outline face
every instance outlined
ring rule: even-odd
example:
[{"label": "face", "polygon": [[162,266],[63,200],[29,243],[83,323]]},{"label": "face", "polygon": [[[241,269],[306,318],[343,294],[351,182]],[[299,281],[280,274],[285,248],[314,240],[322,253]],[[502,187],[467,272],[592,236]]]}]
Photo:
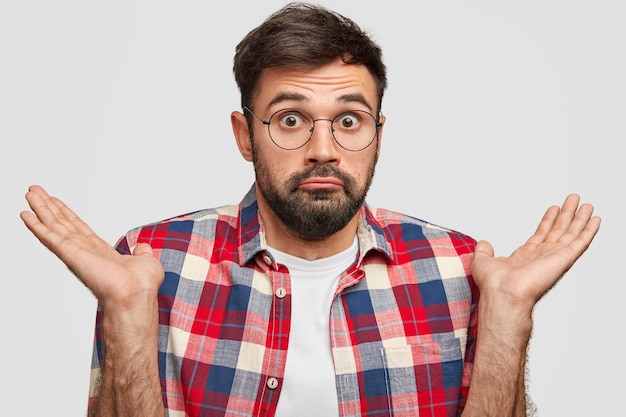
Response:
[{"label": "face", "polygon": [[[367,148],[356,152],[344,150],[332,137],[329,120],[317,120],[312,138],[303,147],[293,150],[281,149],[272,142],[266,125],[255,119],[252,134],[248,137],[250,149],[241,150],[254,164],[260,212],[270,210],[273,216],[294,235],[304,240],[321,240],[342,230],[358,213],[363,203],[373,177],[379,149],[380,127],[377,139]],[[304,69],[282,68],[265,70],[260,81],[260,90],[253,104],[252,111],[265,121],[276,111],[285,108],[297,108],[308,112],[316,119],[333,119],[337,114],[350,110],[363,110],[376,115],[378,101],[375,81],[364,66],[350,65],[338,62],[317,69]]]}]

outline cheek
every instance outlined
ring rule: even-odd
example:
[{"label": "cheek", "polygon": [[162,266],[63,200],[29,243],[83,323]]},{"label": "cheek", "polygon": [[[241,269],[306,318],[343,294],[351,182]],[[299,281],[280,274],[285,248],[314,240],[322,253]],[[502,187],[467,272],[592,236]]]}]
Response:
[{"label": "cheek", "polygon": [[288,155],[284,155],[280,152],[273,151],[268,153],[266,149],[257,149],[255,153],[255,165],[257,172],[265,177],[265,178],[279,181],[287,179],[291,175],[296,172],[291,162],[293,158]]},{"label": "cheek", "polygon": [[361,182],[363,181],[371,175],[371,171],[375,164],[375,154],[371,154],[366,157],[360,158],[354,162],[354,167],[355,167],[352,171],[354,176]]}]

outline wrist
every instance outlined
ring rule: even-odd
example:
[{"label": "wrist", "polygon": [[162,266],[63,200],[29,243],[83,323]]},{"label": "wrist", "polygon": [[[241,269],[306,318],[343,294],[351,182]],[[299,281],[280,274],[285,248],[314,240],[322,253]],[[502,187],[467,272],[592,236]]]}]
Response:
[{"label": "wrist", "polygon": [[145,298],[139,302],[135,302],[132,306],[127,305],[122,308],[117,308],[110,306],[102,308],[102,334],[105,345],[110,346],[119,346],[123,349],[132,349],[156,345],[158,338],[158,302],[155,296],[154,298]]},{"label": "wrist", "polygon": [[525,348],[531,336],[533,324],[532,315],[532,308],[526,304],[501,294],[481,294],[480,300],[478,304],[478,318],[479,340],[493,339],[499,343],[519,345]]}]

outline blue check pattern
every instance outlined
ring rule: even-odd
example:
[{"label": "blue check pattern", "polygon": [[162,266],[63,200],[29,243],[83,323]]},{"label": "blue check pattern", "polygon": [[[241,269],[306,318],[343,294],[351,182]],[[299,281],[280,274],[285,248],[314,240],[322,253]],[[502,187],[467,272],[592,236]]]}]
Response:
[{"label": "blue check pattern", "polygon": [[[332,351],[340,417],[382,416],[460,416],[468,394],[476,342],[478,290],[469,273],[475,242],[471,237],[405,215],[364,205],[358,230],[359,254],[353,265],[343,273],[329,313]],[[168,416],[227,416],[232,417],[273,416],[280,399],[290,333],[291,291],[289,270],[275,261],[266,249],[265,233],[253,186],[240,204],[198,211],[133,229],[120,239],[117,246],[119,253],[128,254],[137,243],[149,243],[165,268],[165,279],[159,293],[159,368],[163,397]],[[102,346],[101,316],[97,313],[90,404],[98,397],[97,383],[104,358]]]}]

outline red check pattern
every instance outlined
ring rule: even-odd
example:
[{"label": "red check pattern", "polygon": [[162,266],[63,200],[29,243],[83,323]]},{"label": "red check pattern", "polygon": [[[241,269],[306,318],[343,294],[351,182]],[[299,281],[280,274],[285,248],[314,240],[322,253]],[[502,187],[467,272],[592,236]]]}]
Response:
[{"label": "red check pattern", "polygon": [[[359,256],[341,278],[330,313],[331,346],[335,367],[340,416],[459,416],[463,408],[468,392],[475,347],[478,291],[469,273],[475,241],[467,236],[400,214],[364,206],[358,231]],[[121,238],[116,249],[126,255],[138,242],[150,243],[165,269],[165,280],[160,289],[159,368],[164,402],[169,416],[273,416],[280,397],[290,331],[291,291],[289,270],[272,259],[266,248],[263,223],[259,215],[254,186],[239,205],[203,210],[134,229]],[[91,401],[97,396],[96,387],[102,361],[101,317],[98,313],[93,357]]]}]

